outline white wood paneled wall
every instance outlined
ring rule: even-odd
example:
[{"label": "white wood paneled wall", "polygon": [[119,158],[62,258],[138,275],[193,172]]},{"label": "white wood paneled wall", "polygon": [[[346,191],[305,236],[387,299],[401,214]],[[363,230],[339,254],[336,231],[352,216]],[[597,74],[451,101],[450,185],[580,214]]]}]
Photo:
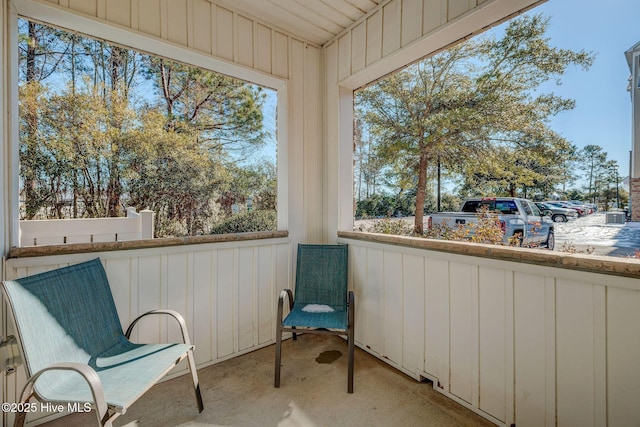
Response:
[{"label": "white wood paneled wall", "polygon": [[383,4],[380,8],[339,37],[338,42],[340,55],[338,78],[342,80],[387,56],[395,53],[404,47],[424,36],[438,29],[489,0],[444,0],[440,1],[424,0],[394,0]]},{"label": "white wood paneled wall", "polygon": [[363,19],[356,23],[324,47],[328,47],[334,42],[337,46],[337,59],[338,81],[352,88],[356,88],[415,61],[450,44],[478,33],[506,17],[526,9],[540,0],[392,0],[383,2]]},{"label": "white wood paneled wall", "polygon": [[245,66],[283,78],[289,78],[288,47],[291,38],[282,32],[206,0],[38,0],[42,3],[54,4],[71,12],[81,14],[158,38]]},{"label": "white wood paneled wall", "polygon": [[640,372],[638,368],[640,359],[640,280],[628,278],[507,262],[344,239],[339,240],[350,245],[350,263],[351,279],[356,296],[356,343],[382,360],[417,379],[425,377],[433,380],[436,389],[500,425],[535,426],[622,426],[640,425]]},{"label": "white wood paneled wall", "polygon": [[[275,315],[278,295],[283,288],[291,288],[291,253],[289,239],[270,239],[242,242],[196,245],[180,247],[149,249],[79,255],[14,259],[6,260],[7,279],[26,276],[97,257],[101,259],[106,271],[123,328],[139,315],[152,309],[167,308],[176,310],[185,318],[192,341],[195,345],[195,356],[198,367],[207,366],[271,344],[275,341]],[[153,316],[142,320],[132,339],[139,342],[181,342],[179,328],[169,319]],[[26,379],[23,367],[7,376],[5,401],[16,401]],[[186,365],[182,364],[174,370],[171,376],[186,373]],[[5,425],[11,425],[12,420],[5,419]]]}]

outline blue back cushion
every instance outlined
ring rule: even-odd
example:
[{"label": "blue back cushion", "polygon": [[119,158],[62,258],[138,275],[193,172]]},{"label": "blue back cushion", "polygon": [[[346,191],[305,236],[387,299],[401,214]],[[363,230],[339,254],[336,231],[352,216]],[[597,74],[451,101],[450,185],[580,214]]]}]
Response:
[{"label": "blue back cushion", "polygon": [[88,363],[91,359],[126,340],[124,336],[105,272],[99,258],[90,261],[3,283],[5,287],[23,345],[27,351],[25,355],[27,366],[32,373],[52,363],[64,361],[74,361]]},{"label": "blue back cushion", "polygon": [[298,244],[295,296],[296,305],[301,304],[325,304],[339,311],[346,311],[348,279],[347,273],[348,269],[348,245],[318,245]]}]

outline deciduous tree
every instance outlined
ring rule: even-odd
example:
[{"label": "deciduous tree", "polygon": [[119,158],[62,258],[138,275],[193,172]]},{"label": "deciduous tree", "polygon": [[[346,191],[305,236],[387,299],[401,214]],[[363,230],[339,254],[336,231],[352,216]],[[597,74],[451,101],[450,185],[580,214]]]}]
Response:
[{"label": "deciduous tree", "polygon": [[561,76],[569,66],[576,65],[587,69],[593,61],[593,55],[583,51],[574,51],[552,47],[545,35],[549,20],[541,15],[519,17],[510,22],[502,38],[480,37],[460,44],[411,66],[357,93],[357,105],[372,137],[376,142],[376,154],[390,164],[401,163],[404,168],[413,172],[416,180],[416,209],[415,232],[423,233],[423,219],[428,167],[440,159],[443,168],[463,173],[472,173],[466,163],[480,164],[477,160],[502,164],[501,157],[488,157],[510,152],[510,157],[519,156],[522,150],[548,149],[551,144],[566,146],[567,142],[548,128],[547,121],[549,117],[574,106],[573,101],[548,94],[533,96],[532,91],[545,81]]}]

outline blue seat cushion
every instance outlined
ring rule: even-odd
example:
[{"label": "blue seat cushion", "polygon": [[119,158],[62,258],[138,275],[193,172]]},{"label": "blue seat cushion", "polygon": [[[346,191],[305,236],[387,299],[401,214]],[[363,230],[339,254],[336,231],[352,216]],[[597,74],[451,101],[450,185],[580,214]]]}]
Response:
[{"label": "blue seat cushion", "polygon": [[283,326],[288,327],[303,327],[314,328],[337,329],[347,330],[348,325],[347,311],[339,311],[316,313],[306,312],[294,306],[293,310],[286,317],[283,322]]},{"label": "blue seat cushion", "polygon": [[[186,353],[193,346],[185,344],[135,344],[124,340],[117,348],[112,348],[105,354],[92,359],[87,362],[97,373],[101,380],[107,403],[121,413],[135,401],[154,384],[162,378]],[[92,402],[93,398],[89,387],[84,379],[78,373],[71,371],[47,371],[37,381],[35,386],[36,392],[43,399],[54,402]]]}]

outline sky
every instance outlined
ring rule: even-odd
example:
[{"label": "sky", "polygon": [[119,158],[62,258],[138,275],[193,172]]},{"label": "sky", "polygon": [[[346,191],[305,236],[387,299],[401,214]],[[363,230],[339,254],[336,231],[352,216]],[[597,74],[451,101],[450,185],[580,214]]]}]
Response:
[{"label": "sky", "polygon": [[527,13],[543,13],[551,17],[550,25],[547,33],[551,45],[562,49],[583,50],[597,54],[595,62],[587,72],[577,67],[570,67],[562,78],[560,87],[553,82],[547,85],[545,91],[576,100],[576,108],[559,114],[551,122],[552,128],[580,148],[591,144],[601,146],[608,155],[608,159],[618,161],[620,179],[628,176],[631,145],[632,116],[630,94],[626,91],[630,74],[624,52],[640,41],[640,27],[638,23],[640,0],[608,0],[604,2],[586,0],[550,0]]}]

